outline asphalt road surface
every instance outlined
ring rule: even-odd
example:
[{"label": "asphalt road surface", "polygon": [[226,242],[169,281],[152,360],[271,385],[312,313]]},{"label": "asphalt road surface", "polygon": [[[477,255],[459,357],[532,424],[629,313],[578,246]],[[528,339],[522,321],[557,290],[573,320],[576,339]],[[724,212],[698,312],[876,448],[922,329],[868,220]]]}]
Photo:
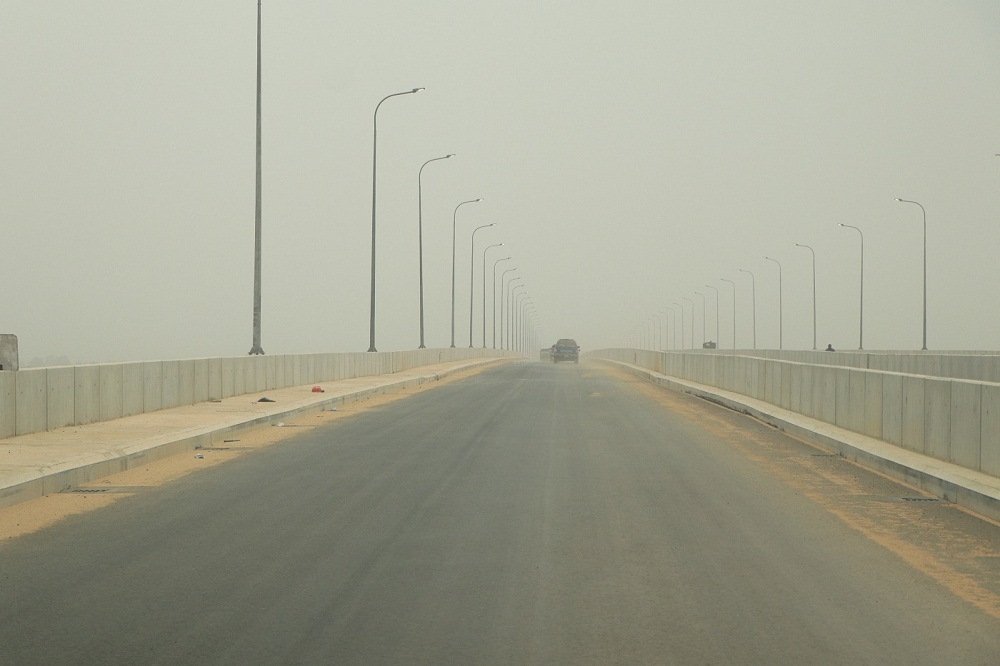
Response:
[{"label": "asphalt road surface", "polygon": [[580,364],[514,363],[364,411],[251,454],[0,545],[0,664],[903,664],[999,664],[1000,656],[1000,527],[804,445],[741,414],[585,362]]}]

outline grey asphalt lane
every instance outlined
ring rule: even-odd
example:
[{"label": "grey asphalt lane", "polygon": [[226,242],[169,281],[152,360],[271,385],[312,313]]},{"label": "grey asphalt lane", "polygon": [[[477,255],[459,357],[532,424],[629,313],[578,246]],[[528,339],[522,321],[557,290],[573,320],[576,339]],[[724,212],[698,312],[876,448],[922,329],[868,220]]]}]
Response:
[{"label": "grey asphalt lane", "polygon": [[[737,444],[745,434],[766,442],[773,459],[811,456],[816,452],[744,416],[680,394],[658,401],[637,383],[597,365],[518,363],[498,368],[351,416],[273,446],[0,545],[0,664],[996,664],[1000,659],[1000,620],[903,557],[833,512],[808,488],[776,477],[768,459]],[[978,538],[997,539],[997,527],[982,523]]]}]

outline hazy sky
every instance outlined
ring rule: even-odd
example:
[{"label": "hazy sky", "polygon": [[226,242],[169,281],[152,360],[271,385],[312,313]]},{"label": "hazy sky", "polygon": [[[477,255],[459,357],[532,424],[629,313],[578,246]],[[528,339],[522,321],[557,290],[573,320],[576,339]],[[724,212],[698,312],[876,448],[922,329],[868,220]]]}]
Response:
[{"label": "hazy sky", "polygon": [[[918,200],[927,210],[928,342],[930,349],[1000,349],[998,257],[1000,224],[1000,3],[990,0],[644,2],[526,1],[515,2],[263,0],[263,348],[269,354],[368,349],[373,111],[380,98],[423,85],[425,92],[388,99],[378,116],[378,349],[412,349],[418,345],[417,173],[424,161],[453,152],[457,157],[429,164],[423,174],[426,341],[431,348],[450,344],[452,215],[459,201],[485,198],[458,210],[457,345],[469,345],[470,234],[477,225],[496,224],[476,234],[474,343],[481,346],[481,265],[487,244],[487,275],[516,266],[549,343],[572,336],[586,349],[623,345],[639,324],[674,302],[696,302],[695,342],[701,342],[701,292],[708,295],[707,337],[715,338],[715,294],[706,284],[720,289],[721,346],[732,346],[732,287],[719,278],[736,281],[737,346],[752,345],[750,275],[756,275],[757,345],[778,346],[778,266],[782,267],[784,347],[812,347],[811,256],[793,243],[811,244],[817,256],[818,344],[856,349],[859,335],[859,235],[837,223],[856,225],[865,233],[865,349],[916,349],[922,345],[922,220],[920,208],[893,198]],[[254,0],[0,0],[0,331],[18,334],[22,361],[63,354],[75,363],[246,354],[252,343],[256,33]]]}]

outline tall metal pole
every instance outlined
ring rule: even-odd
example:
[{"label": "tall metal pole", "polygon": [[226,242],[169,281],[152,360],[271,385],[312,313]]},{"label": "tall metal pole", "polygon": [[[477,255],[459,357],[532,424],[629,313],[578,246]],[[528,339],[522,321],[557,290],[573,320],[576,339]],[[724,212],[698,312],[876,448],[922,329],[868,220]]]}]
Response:
[{"label": "tall metal pole", "polygon": [[525,322],[527,315],[527,308],[531,301],[530,296],[525,293],[519,304],[518,314],[515,337],[519,343],[519,349],[523,355],[526,355],[527,347],[525,337],[526,326]]},{"label": "tall metal pole", "polygon": [[[676,334],[677,318],[676,310],[670,305],[666,306],[668,312],[673,316],[672,323],[671,325],[668,321],[668,345],[670,349],[675,350],[677,349],[677,336]],[[670,343],[671,337],[673,341],[672,346]]]},{"label": "tall metal pole", "polygon": [[422,172],[424,167],[428,164],[435,161],[447,159],[454,156],[454,154],[449,154],[444,156],[427,160],[420,168],[418,172],[418,236],[419,258],[419,299],[420,349],[425,349],[424,322],[424,291],[423,268],[422,233]]},{"label": "tall metal pole", "polygon": [[[492,316],[493,320],[492,327],[492,348],[496,350],[496,268],[499,263],[511,259],[511,257],[505,257],[495,261],[493,269],[493,278],[491,296],[492,308]],[[484,349],[485,347],[485,331],[484,333]],[[485,311],[485,302],[484,304],[484,313]]]},{"label": "tall metal pole", "polygon": [[724,278],[720,278],[721,281],[727,282],[732,285],[733,293],[733,316],[732,320],[733,324],[733,349],[736,350],[736,286],[734,281]]},{"label": "tall metal pole", "polygon": [[514,316],[514,312],[511,307],[516,301],[516,292],[520,289],[526,288],[524,284],[520,284],[511,288],[511,283],[522,278],[518,277],[511,280],[508,284],[507,323],[507,350],[513,350],[512,323]]},{"label": "tall metal pole", "polygon": [[752,286],[752,313],[753,335],[753,349],[757,349],[756,340],[756,323],[755,300],[755,279],[753,274],[751,271],[743,269],[738,269],[739,271],[747,273],[751,276]]},{"label": "tall metal pole", "polygon": [[[473,348],[473,329],[474,307],[474,275],[475,235],[479,230],[495,226],[495,222],[486,225],[482,225],[474,229],[471,236],[470,251],[470,313],[469,336],[469,348]],[[485,256],[484,258],[484,275],[485,273]]]},{"label": "tall metal pole", "polygon": [[[501,287],[499,295],[500,309],[500,348],[503,349],[503,345],[505,301],[506,288],[504,284],[504,278],[506,274],[517,270],[516,267],[504,271],[501,275]],[[496,348],[496,331],[494,328],[494,348]]]},{"label": "tall metal pole", "polygon": [[696,291],[695,294],[701,297],[703,302],[702,332],[702,348],[704,348],[705,338],[705,330],[706,308],[707,298],[701,293]]},{"label": "tall metal pole", "polygon": [[923,215],[923,339],[922,350],[928,350],[927,341],[927,234],[926,211],[922,205],[915,201],[896,198],[897,202],[911,203],[920,207]]},{"label": "tall metal pole", "polygon": [[463,201],[456,206],[453,213],[453,233],[452,256],[451,304],[451,348],[455,348],[455,305],[456,283],[455,279],[456,271],[456,238],[457,216],[458,209],[463,205],[482,201],[482,197],[474,200]]},{"label": "tall metal pole", "polygon": [[863,314],[864,310],[863,303],[864,288],[863,284],[864,270],[864,237],[861,229],[855,226],[840,223],[839,226],[841,227],[854,229],[859,233],[861,241],[860,270],[860,297],[859,301],[860,305],[859,320],[859,350],[863,350]]},{"label": "tall metal pole", "polygon": [[262,181],[261,152],[261,1],[258,0],[257,33],[256,112],[256,175],[255,220],[254,293],[252,323],[252,347],[248,355],[260,355],[264,354],[261,344],[261,248],[262,244],[261,235],[262,230],[261,217],[261,185]]},{"label": "tall metal pole", "polygon": [[764,258],[773,262],[778,265],[779,289],[779,350],[783,349],[782,316],[782,285],[781,264],[775,259],[765,256]]},{"label": "tall metal pole", "polygon": [[515,342],[512,346],[514,350],[524,353],[524,340],[521,339],[521,330],[524,319],[524,306],[528,301],[528,292],[524,292],[517,295],[514,299],[514,307],[510,310],[514,317],[514,324],[512,328],[514,332],[510,339]]},{"label": "tall metal pole", "polygon": [[367,352],[376,352],[375,337],[376,303],[376,203],[377,165],[377,115],[379,108],[383,102],[392,97],[420,92],[425,88],[415,88],[411,90],[392,94],[385,97],[376,105],[373,115],[373,171],[372,188],[373,192],[372,201],[372,238],[371,251],[370,328],[370,346]]},{"label": "tall metal pole", "polygon": [[694,303],[693,299],[683,297],[681,298],[689,303],[691,307],[690,330],[690,343],[691,349],[695,349],[694,340],[694,319],[695,321]]},{"label": "tall metal pole", "polygon": [[721,348],[721,343],[719,335],[719,292],[717,288],[711,285],[706,284],[705,286],[711,289],[715,292],[716,298],[716,329],[715,340],[717,348]]},{"label": "tall metal pole", "polygon": [[812,271],[813,293],[813,350],[817,350],[816,337],[816,312],[817,308],[816,299],[816,262],[814,249],[809,245],[794,243],[793,245],[797,247],[801,247],[809,250],[812,255]]},{"label": "tall metal pole", "polygon": [[[482,348],[486,349],[486,336],[485,323],[486,319],[485,315],[486,309],[485,287],[486,263],[486,255],[491,248],[504,246],[504,243],[499,243],[486,247],[483,253],[482,284],[482,331],[483,341]],[[494,265],[494,278],[495,276],[495,263]]]},{"label": "tall metal pole", "polygon": [[681,320],[681,325],[680,330],[681,332],[680,349],[684,349],[684,307],[682,304],[675,302],[672,303],[680,308]]}]

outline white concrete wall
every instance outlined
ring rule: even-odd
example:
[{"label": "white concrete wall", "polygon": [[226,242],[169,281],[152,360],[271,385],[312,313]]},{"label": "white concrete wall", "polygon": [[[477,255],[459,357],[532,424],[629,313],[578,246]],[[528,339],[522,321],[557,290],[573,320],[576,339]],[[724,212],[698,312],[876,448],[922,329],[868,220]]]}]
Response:
[{"label": "white concrete wall", "polygon": [[477,358],[511,357],[516,355],[502,350],[458,348],[376,353],[337,353],[213,358],[30,369],[0,372],[0,439],[68,426],[107,420],[214,399],[246,394],[262,394],[268,390],[378,374],[388,374],[439,362]]},{"label": "white concrete wall", "polygon": [[1000,385],[992,384],[983,384],[981,389],[980,470],[995,476],[1000,476]]},{"label": "white concrete wall", "polygon": [[15,436],[16,429],[15,426],[15,406],[16,384],[15,380],[17,373],[13,371],[4,371],[0,373],[0,439]]},{"label": "white concrete wall", "polygon": [[47,370],[43,368],[17,371],[15,375],[15,435],[43,431],[48,428],[48,420],[47,409],[48,405]]},{"label": "white concrete wall", "polygon": [[73,367],[54,367],[46,369],[47,415],[47,429],[54,429],[66,426],[73,425],[75,417],[75,372]]},{"label": "white concrete wall", "polygon": [[[1000,356],[983,354],[888,354],[766,351],[726,353],[722,351],[658,352],[624,349],[594,351],[593,356],[635,364],[668,375],[749,396],[819,420],[949,462],[1000,476],[1000,382],[967,379],[963,376],[1000,378]],[[867,369],[872,364],[884,369]],[[831,364],[845,360],[844,366]]]},{"label": "white concrete wall", "polygon": [[80,366],[75,368],[74,413],[74,425],[82,425],[95,422],[100,420],[101,395],[100,390],[100,366],[90,365],[88,366]]},{"label": "white concrete wall", "polygon": [[123,416],[124,392],[124,366],[120,364],[107,364],[98,366],[100,379],[100,421],[112,420]]}]

